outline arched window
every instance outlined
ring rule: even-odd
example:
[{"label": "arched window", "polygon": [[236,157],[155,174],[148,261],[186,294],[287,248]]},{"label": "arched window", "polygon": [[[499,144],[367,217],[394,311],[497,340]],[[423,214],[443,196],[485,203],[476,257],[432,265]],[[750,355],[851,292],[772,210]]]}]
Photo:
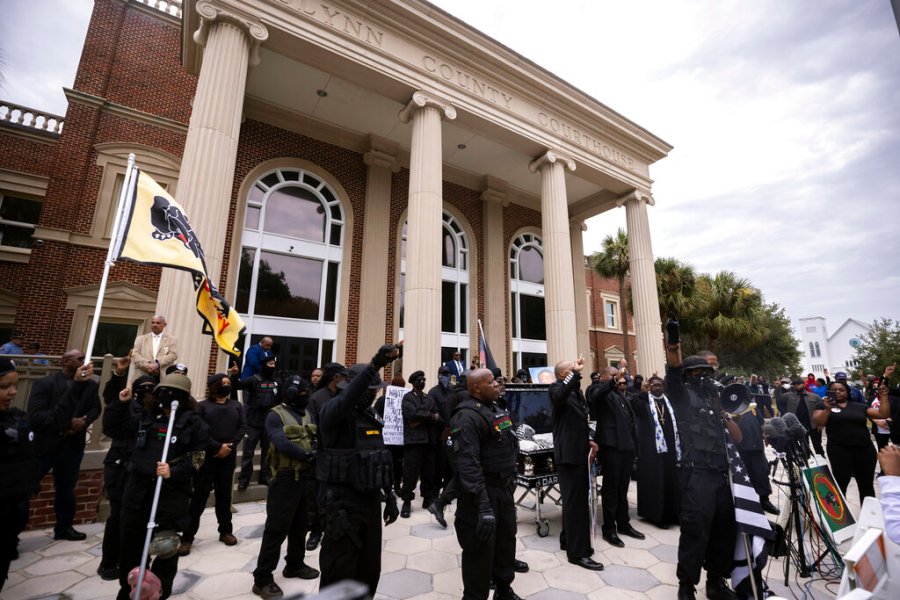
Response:
[{"label": "arched window", "polygon": [[530,233],[523,233],[514,239],[510,248],[509,258],[510,270],[510,296],[511,308],[513,365],[515,369],[542,366],[547,364],[545,309],[544,292],[544,266],[541,236]]},{"label": "arched window", "polygon": [[[468,332],[469,318],[469,245],[465,231],[454,216],[445,211],[442,216],[442,229],[441,272],[442,276],[441,333],[441,362],[451,359],[454,352],[461,351],[464,361],[468,360],[469,336]],[[400,329],[404,327],[404,315],[407,236],[407,222],[403,223],[401,237],[400,313]]]},{"label": "arched window", "polygon": [[809,342],[809,353],[810,357],[816,357],[815,350],[813,342]]},{"label": "arched window", "polygon": [[335,192],[317,174],[298,168],[279,168],[266,173],[255,182],[247,195],[240,268],[235,306],[244,317],[251,335],[248,344],[256,343],[263,336],[272,337],[281,368],[307,373],[317,366],[333,360],[339,310],[339,287],[344,227],[343,207]]},{"label": "arched window", "polygon": [[821,355],[820,347],[818,342],[815,342],[815,356],[820,357]]}]

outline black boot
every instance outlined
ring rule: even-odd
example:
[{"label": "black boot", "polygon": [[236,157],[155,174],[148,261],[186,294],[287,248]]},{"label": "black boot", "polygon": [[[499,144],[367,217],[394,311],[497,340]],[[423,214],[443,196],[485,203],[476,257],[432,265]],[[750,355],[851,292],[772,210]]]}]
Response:
[{"label": "black boot", "polygon": [[696,600],[696,596],[694,586],[689,583],[681,582],[679,585],[677,596],[677,600]]},{"label": "black boot", "polygon": [[438,496],[427,508],[427,509],[435,518],[442,528],[447,529],[447,523],[444,514],[445,505]]},{"label": "black boot", "polygon": [[708,600],[737,600],[737,596],[734,591],[729,588],[723,577],[713,576],[707,573],[706,594]]},{"label": "black boot", "polygon": [[405,500],[402,505],[400,516],[403,518],[409,518],[411,513],[411,501]]}]

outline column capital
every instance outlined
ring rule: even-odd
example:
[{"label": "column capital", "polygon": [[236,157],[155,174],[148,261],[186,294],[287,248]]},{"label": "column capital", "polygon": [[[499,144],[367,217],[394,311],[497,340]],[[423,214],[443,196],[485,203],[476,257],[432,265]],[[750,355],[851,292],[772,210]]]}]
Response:
[{"label": "column capital", "polygon": [[587,232],[587,225],[585,221],[576,219],[570,219],[570,227],[578,229],[582,232]]},{"label": "column capital", "polygon": [[616,199],[616,207],[621,207],[631,201],[644,202],[650,206],[655,206],[655,200],[651,194],[638,190],[634,190],[621,196]]},{"label": "column capital", "polygon": [[256,18],[230,7],[225,7],[217,3],[206,0],[201,0],[196,6],[197,13],[200,18],[200,25],[193,35],[194,42],[205,47],[211,25],[217,22],[229,23],[244,32],[250,41],[250,50],[249,65],[254,66],[260,63],[258,50],[261,43],[267,40],[269,34],[267,28]]},{"label": "column capital", "polygon": [[400,171],[400,165],[396,159],[397,149],[397,144],[389,140],[376,135],[370,134],[368,138],[369,144],[369,151],[363,155],[364,164],[371,166],[375,166],[388,168],[395,173]]},{"label": "column capital", "polygon": [[504,181],[486,174],[482,180],[482,190],[480,198],[483,202],[490,203],[495,203],[505,207],[509,206],[507,187],[507,183]]},{"label": "column capital", "polygon": [[547,152],[533,160],[528,166],[529,170],[534,173],[541,169],[544,165],[551,164],[558,162],[562,163],[564,168],[569,170],[570,172],[574,172],[576,167],[574,160],[570,157],[556,150],[548,150]]},{"label": "column capital", "polygon": [[435,108],[439,110],[443,118],[453,121],[456,117],[456,109],[448,102],[429,94],[417,90],[413,95],[410,101],[400,112],[398,116],[401,122],[408,123],[412,117],[413,113],[421,108],[430,107]]}]

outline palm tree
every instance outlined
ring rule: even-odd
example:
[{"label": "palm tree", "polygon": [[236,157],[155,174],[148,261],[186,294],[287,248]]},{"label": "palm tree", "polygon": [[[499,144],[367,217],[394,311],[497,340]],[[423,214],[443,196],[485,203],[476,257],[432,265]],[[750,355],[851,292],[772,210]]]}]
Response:
[{"label": "palm tree", "polygon": [[741,278],[732,272],[724,271],[712,276],[704,274],[698,278],[697,285],[700,296],[695,304],[695,321],[697,332],[709,340],[709,349],[715,353],[719,339],[727,339],[736,344],[743,345],[752,345],[760,342],[768,334],[760,316],[763,309],[762,294],[758,289],[753,287],[747,279]]},{"label": "palm tree", "polygon": [[654,261],[661,322],[665,323],[670,313],[680,316],[687,314],[691,311],[695,294],[697,277],[693,266],[673,258],[659,257]]},{"label": "palm tree", "polygon": [[620,319],[623,335],[623,349],[626,360],[631,361],[630,343],[628,335],[626,293],[625,279],[629,274],[630,266],[628,240],[627,235],[623,229],[619,228],[615,236],[608,235],[603,239],[601,251],[594,253],[590,259],[592,267],[600,276],[617,280],[619,284],[619,297]]}]

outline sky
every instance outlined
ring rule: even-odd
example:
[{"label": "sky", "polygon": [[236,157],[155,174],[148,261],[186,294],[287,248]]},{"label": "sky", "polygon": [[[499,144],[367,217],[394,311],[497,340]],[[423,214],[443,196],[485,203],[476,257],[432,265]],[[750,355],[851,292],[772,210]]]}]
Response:
[{"label": "sky", "polygon": [[[824,316],[832,333],[848,318],[869,322],[881,317],[900,319],[900,166],[900,37],[889,0],[559,0],[435,0],[436,5],[565,80],[675,146],[668,156],[650,167],[656,205],[648,209],[655,256],[675,257],[706,273],[732,271],[752,282],[768,301],[782,305],[791,318]],[[0,29],[0,99],[63,115],[67,104],[61,88],[72,86],[92,5],[91,0],[5,0]],[[625,227],[624,207],[590,219],[584,241],[587,254],[600,249],[603,237]]]}]

